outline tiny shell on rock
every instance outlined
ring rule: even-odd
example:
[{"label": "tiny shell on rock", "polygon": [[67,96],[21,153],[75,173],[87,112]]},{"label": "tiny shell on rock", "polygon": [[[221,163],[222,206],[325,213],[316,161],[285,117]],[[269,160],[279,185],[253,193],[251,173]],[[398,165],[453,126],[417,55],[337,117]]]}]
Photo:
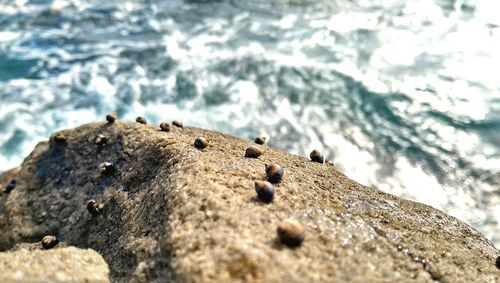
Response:
[{"label": "tiny shell on rock", "polygon": [[5,193],[9,193],[16,187],[17,181],[16,179],[12,179],[6,186],[4,190]]},{"label": "tiny shell on rock", "polygon": [[107,122],[111,124],[112,123],[114,123],[117,117],[117,114],[115,113],[110,113],[106,115],[106,118]]},{"label": "tiny shell on rock", "polygon": [[163,121],[160,125],[160,127],[161,131],[168,132],[170,131],[170,125],[168,123],[164,122]]},{"label": "tiny shell on rock", "polygon": [[107,138],[106,136],[102,134],[98,134],[94,139],[94,144],[99,145],[105,145],[107,142]]},{"label": "tiny shell on rock", "polygon": [[257,138],[256,136],[255,143],[256,143],[261,145],[265,143],[266,141],[266,137],[262,136],[258,136]]},{"label": "tiny shell on rock", "polygon": [[265,169],[268,181],[272,183],[277,183],[281,181],[284,176],[285,172],[283,168],[280,166],[276,164],[265,164]]},{"label": "tiny shell on rock", "polygon": [[289,219],[283,221],[279,223],[277,230],[278,237],[282,243],[290,247],[294,247],[298,246],[302,243],[305,238],[305,230],[303,226],[295,220]]},{"label": "tiny shell on rock", "polygon": [[203,149],[207,147],[209,143],[208,142],[205,138],[201,137],[197,137],[194,142],[194,146],[199,149]]},{"label": "tiny shell on rock", "polygon": [[318,163],[322,163],[324,162],[324,158],[320,151],[315,149],[310,153],[310,157],[311,161],[318,162]]},{"label": "tiny shell on rock", "polygon": [[255,181],[254,186],[255,184],[255,190],[259,199],[263,202],[268,203],[272,202],[275,192],[275,187],[270,183],[266,181]]},{"label": "tiny shell on rock", "polygon": [[263,153],[263,152],[260,148],[252,146],[250,147],[248,147],[245,151],[245,157],[250,158],[256,158],[260,157]]},{"label": "tiny shell on rock", "polygon": [[52,235],[48,235],[44,237],[43,238],[41,241],[42,247],[45,249],[50,249],[56,246],[59,242],[57,238],[58,237],[56,237]]},{"label": "tiny shell on rock", "polygon": [[175,126],[178,127],[183,128],[183,124],[182,122],[178,120],[175,120],[171,123]]},{"label": "tiny shell on rock", "polygon": [[147,122],[146,118],[142,116],[138,116],[136,119],[136,122],[142,124],[147,124]]},{"label": "tiny shell on rock", "polygon": [[99,168],[99,173],[103,175],[108,175],[112,174],[115,170],[115,167],[113,163],[108,162],[104,162],[100,164],[99,165],[98,170]]}]

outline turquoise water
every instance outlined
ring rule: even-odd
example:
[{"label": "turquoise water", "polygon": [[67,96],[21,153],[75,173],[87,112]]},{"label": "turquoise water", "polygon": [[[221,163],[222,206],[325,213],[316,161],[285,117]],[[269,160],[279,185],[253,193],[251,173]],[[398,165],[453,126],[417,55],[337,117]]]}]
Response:
[{"label": "turquoise water", "polygon": [[322,149],[346,175],[364,184],[441,209],[475,226],[500,247],[500,79],[500,18],[496,15],[500,8],[500,2],[488,0],[469,1],[435,0],[411,1],[396,0],[378,1],[117,1],[75,1],[24,0],[20,1],[0,1],[0,171],[18,165],[38,141],[46,139],[55,130],[102,119],[109,111],[117,111],[121,119],[134,120],[137,115],[145,115],[151,123],[181,118],[185,124],[217,130],[250,139],[261,133],[270,136],[269,144],[295,154],[306,155],[314,148]]}]

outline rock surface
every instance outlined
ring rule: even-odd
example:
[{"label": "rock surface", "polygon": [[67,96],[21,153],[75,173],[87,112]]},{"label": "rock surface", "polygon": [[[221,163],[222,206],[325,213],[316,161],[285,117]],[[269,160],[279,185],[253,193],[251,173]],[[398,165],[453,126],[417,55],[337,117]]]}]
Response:
[{"label": "rock surface", "polygon": [[58,248],[50,250],[40,250],[39,245],[33,245],[33,246],[8,252],[0,252],[0,282],[83,282],[109,282],[108,274],[109,270],[107,265],[103,258],[97,253],[90,249],[80,249],[73,247]]},{"label": "rock surface", "polygon": [[[494,263],[499,251],[477,231],[464,223],[429,206],[401,199],[361,185],[349,179],[331,165],[318,163],[263,146],[263,154],[257,159],[244,157],[245,149],[255,143],[219,133],[200,129],[171,127],[170,132],[162,132],[157,126],[118,122],[109,124],[102,122],[63,131],[66,142],[49,141],[40,143],[15,174],[17,181],[16,189],[0,197],[0,250],[6,251],[23,242],[37,242],[47,234],[56,234],[61,241],[80,248],[92,248],[104,257],[110,269],[110,280],[118,282],[244,282],[498,282],[500,274]],[[286,169],[285,178],[277,184],[274,200],[269,204],[262,203],[255,197],[254,180],[265,180],[264,163],[276,163]],[[289,218],[297,219],[305,228],[305,241],[297,248],[288,248],[278,242],[276,230],[279,221]],[[91,215],[85,205],[90,198],[105,205],[99,215]],[[109,175],[99,175],[98,167],[101,162],[113,162],[116,171]],[[209,147],[199,150],[192,145],[197,136],[207,138]],[[108,140],[104,146],[94,145],[93,140],[97,134],[104,134]],[[4,186],[9,178],[3,177],[0,185]]]}]

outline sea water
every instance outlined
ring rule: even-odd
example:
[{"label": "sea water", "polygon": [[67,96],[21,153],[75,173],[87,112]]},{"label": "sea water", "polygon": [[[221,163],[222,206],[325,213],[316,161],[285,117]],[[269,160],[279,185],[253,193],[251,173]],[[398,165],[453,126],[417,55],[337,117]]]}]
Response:
[{"label": "sea water", "polygon": [[187,125],[213,129],[249,139],[261,134],[269,136],[269,145],[295,154],[306,155],[314,148],[322,150],[338,169],[359,182],[402,197],[425,203],[453,215],[477,228],[500,247],[500,18],[500,0],[444,0],[274,1],[260,0],[248,1],[68,0],[0,0],[0,171],[17,166],[39,141],[46,139],[56,130],[104,119],[106,113],[116,111],[122,120],[133,120],[143,114],[152,124],[179,118]]}]

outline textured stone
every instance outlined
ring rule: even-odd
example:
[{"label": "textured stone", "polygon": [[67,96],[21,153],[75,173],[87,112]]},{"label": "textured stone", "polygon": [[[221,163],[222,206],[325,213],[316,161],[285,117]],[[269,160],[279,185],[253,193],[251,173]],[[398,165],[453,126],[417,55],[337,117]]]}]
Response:
[{"label": "textured stone", "polygon": [[[16,189],[0,198],[0,250],[8,250],[18,243],[39,241],[44,235],[54,234],[63,242],[82,248],[93,248],[109,263],[111,281],[154,282],[431,282],[438,279],[442,282],[495,282],[500,274],[494,263],[500,252],[477,231],[459,220],[431,207],[396,197],[361,185],[349,179],[331,165],[317,163],[264,146],[266,154],[257,159],[245,158],[241,153],[254,143],[219,133],[200,129],[171,127],[169,134],[162,133],[157,126],[118,122],[112,123],[96,123],[62,131],[67,140],[64,146],[49,142],[41,142],[25,160],[19,172],[14,174],[17,179]],[[277,186],[273,202],[265,205],[256,199],[253,181],[266,179],[265,163],[282,165],[287,174]],[[277,223],[288,218],[296,219],[304,226],[306,238],[298,248],[290,249],[280,243],[276,234]],[[86,203],[90,198],[104,204],[104,210],[96,217],[87,212]],[[95,168],[106,160],[116,165],[113,175],[100,175]],[[201,152],[193,146],[193,139],[200,135],[210,140],[210,146]],[[91,140],[99,133],[108,136],[108,144],[101,148],[95,147]],[[1,183],[10,179],[0,177]]]},{"label": "textured stone", "polygon": [[39,250],[34,243],[29,247],[7,252],[0,252],[0,282],[6,283],[13,282],[83,282],[110,282],[108,278],[109,269],[103,258],[97,253],[90,249],[80,249],[73,247],[58,248],[50,250]]}]

